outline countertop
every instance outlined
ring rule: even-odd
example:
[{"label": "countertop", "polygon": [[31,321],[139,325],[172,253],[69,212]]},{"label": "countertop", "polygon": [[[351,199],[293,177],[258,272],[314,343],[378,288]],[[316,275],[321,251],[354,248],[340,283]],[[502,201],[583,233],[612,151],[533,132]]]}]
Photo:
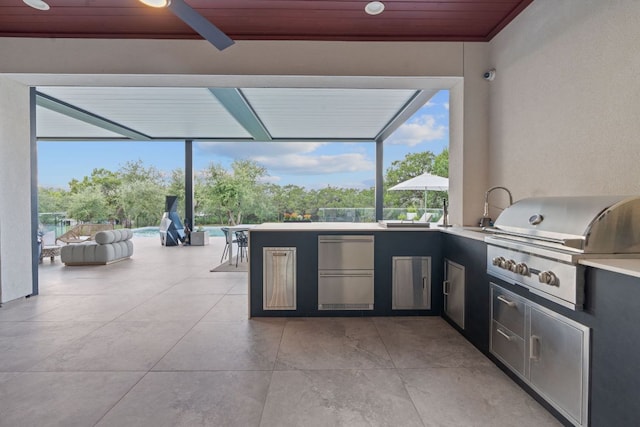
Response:
[{"label": "countertop", "polygon": [[429,232],[438,231],[438,228],[412,227],[392,227],[390,228],[384,227],[377,223],[363,223],[341,222],[282,222],[280,223],[263,223],[251,229],[251,232],[262,231],[351,231],[422,231]]},{"label": "countertop", "polygon": [[479,227],[439,227],[433,223],[430,228],[420,227],[385,227],[377,223],[361,223],[339,222],[282,222],[280,223],[263,223],[252,228],[249,232],[271,231],[269,232],[314,231],[368,231],[404,232],[408,231],[415,232],[444,232],[478,240],[483,240],[487,234],[482,232]]},{"label": "countertop", "polygon": [[635,259],[631,258],[621,259],[583,259],[579,261],[580,264],[604,270],[640,278],[640,259]]},{"label": "countertop", "polygon": [[[322,222],[290,222],[288,223],[266,223],[258,225],[252,228],[249,232],[272,231],[280,232],[311,231],[361,231],[376,232],[380,231],[393,232],[442,232],[476,240],[482,241],[492,233],[483,232],[481,228],[477,227],[462,227],[458,226],[448,227],[439,227],[434,223],[430,228],[418,227],[385,227],[377,223]],[[582,265],[640,278],[640,259],[636,258],[614,259],[589,258],[578,261]]]}]

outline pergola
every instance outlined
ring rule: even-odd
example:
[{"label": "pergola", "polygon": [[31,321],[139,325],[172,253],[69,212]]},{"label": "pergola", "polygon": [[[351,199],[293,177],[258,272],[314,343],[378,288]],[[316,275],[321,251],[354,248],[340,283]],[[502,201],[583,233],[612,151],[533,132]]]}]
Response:
[{"label": "pergola", "polygon": [[185,218],[193,221],[193,141],[290,143],[301,142],[370,142],[376,144],[376,219],[382,219],[383,182],[382,143],[388,137],[430,99],[439,89],[307,87],[171,87],[39,86],[34,89],[36,108],[36,136],[39,141],[168,141],[184,140],[185,148]]}]

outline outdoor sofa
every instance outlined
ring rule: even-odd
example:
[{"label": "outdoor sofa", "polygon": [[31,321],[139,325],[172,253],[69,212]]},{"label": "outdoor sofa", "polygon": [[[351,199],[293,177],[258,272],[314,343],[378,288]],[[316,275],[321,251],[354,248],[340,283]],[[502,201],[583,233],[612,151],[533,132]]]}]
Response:
[{"label": "outdoor sofa", "polygon": [[119,261],[131,257],[133,253],[133,243],[131,240],[133,233],[130,229],[113,230],[101,231],[95,234],[94,241],[68,245],[61,248],[61,259],[64,264],[69,266],[86,265],[104,265]]}]

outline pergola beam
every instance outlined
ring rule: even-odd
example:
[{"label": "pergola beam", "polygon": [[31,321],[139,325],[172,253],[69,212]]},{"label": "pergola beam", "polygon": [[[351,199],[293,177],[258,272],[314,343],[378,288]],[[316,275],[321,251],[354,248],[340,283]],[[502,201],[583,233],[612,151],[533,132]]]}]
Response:
[{"label": "pergola beam", "polygon": [[258,116],[242,93],[240,89],[234,88],[209,88],[209,90],[217,99],[222,105],[247,132],[257,141],[271,141],[272,137]]},{"label": "pergola beam", "polygon": [[418,90],[382,129],[374,139],[377,141],[383,141],[386,139],[410,118],[436,94],[440,91],[438,90]]},{"label": "pergola beam", "polygon": [[151,137],[128,127],[95,114],[53,97],[40,92],[36,92],[35,99],[37,105],[42,107],[69,117],[106,130],[122,135],[130,139],[147,141],[151,139]]}]

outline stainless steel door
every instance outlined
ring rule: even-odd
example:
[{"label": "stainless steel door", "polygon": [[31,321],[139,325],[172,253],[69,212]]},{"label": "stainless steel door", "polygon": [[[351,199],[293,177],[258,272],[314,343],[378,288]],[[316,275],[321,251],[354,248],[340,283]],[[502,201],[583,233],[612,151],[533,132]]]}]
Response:
[{"label": "stainless steel door", "polygon": [[365,235],[324,235],[318,237],[318,270],[374,270],[374,237]]},{"label": "stainless steel door", "polygon": [[448,317],[464,330],[465,324],[465,267],[449,260],[445,260],[445,280],[443,284],[444,302],[444,310]]},{"label": "stainless steel door", "polygon": [[392,309],[396,310],[407,309],[431,309],[431,278],[430,271],[431,257],[408,257],[392,257]]},{"label": "stainless steel door", "polygon": [[296,310],[296,248],[290,247],[265,247],[263,250],[263,310]]},{"label": "stainless steel door", "polygon": [[529,357],[529,375],[531,384],[579,425],[585,425],[587,417],[588,332],[587,328],[549,311],[544,311],[534,307],[530,307]]}]

